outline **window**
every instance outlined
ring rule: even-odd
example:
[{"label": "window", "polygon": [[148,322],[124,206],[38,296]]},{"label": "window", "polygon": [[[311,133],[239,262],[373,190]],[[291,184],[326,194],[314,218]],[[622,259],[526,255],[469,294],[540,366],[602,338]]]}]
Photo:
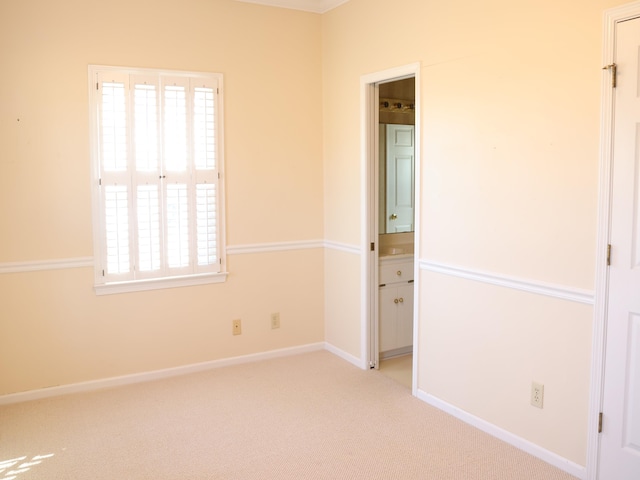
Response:
[{"label": "window", "polygon": [[96,293],[105,293],[224,281],[226,277],[223,239],[222,128],[221,75],[139,69],[91,66],[89,70],[90,81],[91,135],[94,182],[94,245],[96,260]]}]

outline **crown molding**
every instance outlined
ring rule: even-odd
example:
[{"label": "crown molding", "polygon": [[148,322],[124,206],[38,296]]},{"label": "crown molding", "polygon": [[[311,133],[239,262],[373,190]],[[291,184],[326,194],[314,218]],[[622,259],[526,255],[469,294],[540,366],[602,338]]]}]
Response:
[{"label": "crown molding", "polygon": [[349,0],[235,0],[247,3],[251,3],[283,8],[299,10],[321,14],[329,11],[348,1]]}]

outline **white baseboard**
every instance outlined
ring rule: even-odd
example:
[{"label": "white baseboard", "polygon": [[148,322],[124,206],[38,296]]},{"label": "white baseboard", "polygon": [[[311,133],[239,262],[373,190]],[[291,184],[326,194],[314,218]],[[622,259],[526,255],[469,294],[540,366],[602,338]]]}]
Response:
[{"label": "white baseboard", "polygon": [[324,342],[316,343],[293,347],[222,359],[159,370],[90,381],[39,389],[0,396],[0,405],[4,405],[29,401],[69,394],[93,391],[101,389],[151,381],[228,366],[248,363],[281,357],[323,350],[325,346]]},{"label": "white baseboard", "polygon": [[390,350],[383,352],[379,352],[379,360],[384,360],[393,358],[401,356],[409,355],[413,353],[413,345],[408,346]]},{"label": "white baseboard", "polygon": [[421,400],[463,421],[468,424],[540,459],[582,480],[586,480],[586,468],[539,446],[499,427],[456,407],[421,390],[417,390],[417,397]]},{"label": "white baseboard", "polygon": [[324,349],[361,369],[366,369],[368,368],[365,361],[362,360],[327,342],[326,341],[324,345]]}]

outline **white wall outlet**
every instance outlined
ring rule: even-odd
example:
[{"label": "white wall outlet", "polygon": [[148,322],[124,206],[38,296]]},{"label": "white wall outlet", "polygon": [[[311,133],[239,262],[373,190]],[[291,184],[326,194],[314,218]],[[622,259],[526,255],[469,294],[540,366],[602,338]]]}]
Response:
[{"label": "white wall outlet", "polygon": [[241,321],[240,319],[236,319],[232,321],[232,334],[235,335],[240,335],[241,333]]},{"label": "white wall outlet", "polygon": [[278,313],[272,313],[271,316],[271,327],[272,329],[276,329],[280,328],[280,314]]},{"label": "white wall outlet", "polygon": [[541,409],[543,408],[544,385],[539,383],[533,382],[531,390],[531,405]]}]

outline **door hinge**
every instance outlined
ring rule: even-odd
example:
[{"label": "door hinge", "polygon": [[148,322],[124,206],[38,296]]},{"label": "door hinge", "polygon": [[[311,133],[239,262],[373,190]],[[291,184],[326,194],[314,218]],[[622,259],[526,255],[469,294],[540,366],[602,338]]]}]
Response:
[{"label": "door hinge", "polygon": [[370,244],[370,251],[374,251],[375,249],[375,244],[376,243],[372,242]]},{"label": "door hinge", "polygon": [[603,412],[601,412],[599,413],[598,424],[598,433],[602,433],[603,417]]},{"label": "door hinge", "polygon": [[105,275],[105,271],[103,268],[102,273],[103,278]]},{"label": "door hinge", "polygon": [[604,67],[603,66],[603,70],[609,70],[611,71],[612,79],[612,88],[616,88],[617,84],[617,64],[613,63]]},{"label": "door hinge", "polygon": [[607,246],[606,261],[606,265],[609,266],[611,265],[611,244],[608,244]]}]

